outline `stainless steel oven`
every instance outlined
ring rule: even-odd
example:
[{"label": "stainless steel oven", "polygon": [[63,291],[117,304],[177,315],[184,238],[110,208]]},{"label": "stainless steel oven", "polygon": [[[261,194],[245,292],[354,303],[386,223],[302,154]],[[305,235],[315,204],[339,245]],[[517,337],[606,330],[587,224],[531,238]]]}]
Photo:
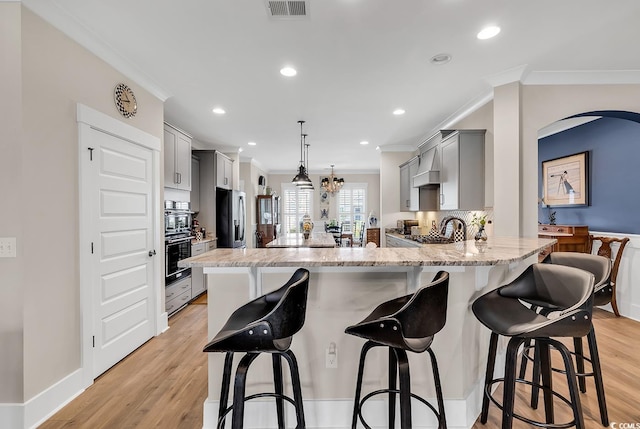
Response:
[{"label": "stainless steel oven", "polygon": [[178,261],[191,257],[191,241],[193,237],[190,235],[183,236],[167,237],[165,240],[165,256],[166,266],[165,275],[166,285],[185,277],[191,275],[191,268],[178,267]]},{"label": "stainless steel oven", "polygon": [[193,237],[191,234],[192,222],[192,215],[189,202],[165,201],[165,284],[168,285],[173,282],[191,275],[191,268],[186,268],[178,267],[178,261],[191,257],[191,241]]}]

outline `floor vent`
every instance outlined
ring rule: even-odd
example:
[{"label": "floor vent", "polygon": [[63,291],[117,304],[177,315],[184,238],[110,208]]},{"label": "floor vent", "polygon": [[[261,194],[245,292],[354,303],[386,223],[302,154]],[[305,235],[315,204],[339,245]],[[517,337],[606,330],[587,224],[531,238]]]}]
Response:
[{"label": "floor vent", "polygon": [[308,0],[300,1],[302,0],[288,1],[275,1],[265,0],[269,16],[273,19],[293,19],[304,18],[308,16]]}]

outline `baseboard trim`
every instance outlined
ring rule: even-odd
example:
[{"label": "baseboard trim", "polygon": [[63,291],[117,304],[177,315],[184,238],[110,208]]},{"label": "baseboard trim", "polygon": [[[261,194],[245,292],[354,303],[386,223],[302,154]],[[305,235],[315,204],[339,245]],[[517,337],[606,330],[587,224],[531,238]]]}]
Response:
[{"label": "baseboard trim", "polygon": [[[353,400],[349,399],[335,399],[333,400],[304,400],[304,406],[306,427],[310,429],[346,429],[351,427]],[[470,429],[480,413],[482,394],[482,383],[478,383],[471,391],[466,399],[451,399],[445,400],[445,411],[448,429]],[[253,401],[245,403],[245,414],[244,427],[248,429],[266,429],[277,428],[277,422],[274,401]],[[363,413],[369,425],[375,429],[380,429],[388,427],[387,418],[387,401],[383,399],[372,399],[367,402]],[[438,427],[435,417],[427,407],[412,399],[413,427],[417,429],[434,429]],[[207,399],[204,404],[203,417],[203,429],[215,429],[217,425],[217,417],[219,401]],[[295,422],[295,413],[292,405],[286,404],[287,422]],[[434,398],[427,398],[432,404],[436,404]]]},{"label": "baseboard trim", "polygon": [[[0,427],[5,428],[35,428],[41,424],[58,411],[83,392],[88,386],[83,386],[83,377],[82,370],[78,369],[43,391],[31,399],[24,403],[6,404],[0,404]],[[61,402],[61,398],[66,398]]]}]

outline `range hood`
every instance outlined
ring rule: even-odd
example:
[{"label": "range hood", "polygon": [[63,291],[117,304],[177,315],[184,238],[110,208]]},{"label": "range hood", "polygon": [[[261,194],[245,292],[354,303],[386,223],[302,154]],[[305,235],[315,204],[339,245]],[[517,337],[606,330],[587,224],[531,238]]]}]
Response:
[{"label": "range hood", "polygon": [[420,161],[417,173],[412,179],[413,187],[417,188],[430,185],[439,185],[440,183],[439,167],[436,156],[437,147],[433,147],[425,152],[420,157]]}]

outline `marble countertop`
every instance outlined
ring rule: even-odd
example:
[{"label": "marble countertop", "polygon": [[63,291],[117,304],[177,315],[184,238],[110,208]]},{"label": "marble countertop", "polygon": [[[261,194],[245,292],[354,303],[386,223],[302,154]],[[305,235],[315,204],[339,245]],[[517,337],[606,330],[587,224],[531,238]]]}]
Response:
[{"label": "marble countertop", "polygon": [[217,241],[217,237],[208,237],[200,240],[192,239],[191,244],[192,242],[192,245],[210,242],[215,241]]},{"label": "marble countertop", "polygon": [[535,254],[558,241],[554,239],[507,237],[493,237],[486,242],[478,243],[472,240],[447,244],[425,245],[420,248],[367,248],[355,247],[319,248],[241,249],[216,249],[204,254],[179,261],[178,265],[182,267],[289,267],[298,266],[307,267],[340,266],[362,267],[373,266],[481,266],[503,264],[519,261]]},{"label": "marble countertop", "polygon": [[333,248],[336,244],[335,240],[332,234],[321,232],[316,233],[311,233],[310,238],[305,240],[302,234],[286,234],[270,242],[265,246],[268,248],[296,248],[300,247],[327,248]]}]

